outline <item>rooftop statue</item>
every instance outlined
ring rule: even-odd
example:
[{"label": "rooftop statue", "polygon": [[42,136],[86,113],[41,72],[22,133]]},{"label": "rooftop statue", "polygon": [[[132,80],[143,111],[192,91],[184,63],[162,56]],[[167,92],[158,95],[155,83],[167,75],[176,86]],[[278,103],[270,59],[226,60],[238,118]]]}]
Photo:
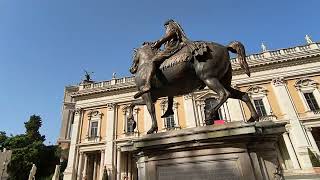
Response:
[{"label": "rooftop statue", "polygon": [[307,44],[311,44],[314,43],[309,35],[305,35],[305,39],[307,43]]},{"label": "rooftop statue", "polygon": [[262,52],[266,52],[267,50],[267,49],[266,45],[262,42],[261,44]]},{"label": "rooftop statue", "polygon": [[[249,77],[250,75],[250,70],[245,58],[246,57],[244,47],[239,41],[232,41],[229,45],[225,46],[213,42],[199,41],[189,41],[180,25],[175,20],[169,20],[164,24],[166,32],[164,36],[159,40],[155,42],[146,42],[139,48],[135,52],[133,58],[133,63],[130,69],[130,73],[135,74],[135,81],[139,92],[133,97],[137,99],[130,106],[130,113],[129,118],[133,120],[132,108],[136,105],[146,105],[152,119],[152,126],[147,133],[149,134],[158,131],[158,127],[156,119],[154,104],[159,97],[168,97],[168,110],[163,117],[173,114],[172,107],[173,97],[190,93],[196,90],[202,89],[206,86],[218,94],[218,102],[216,106],[206,110],[207,117],[212,117],[215,113],[228,98],[238,99],[244,101],[247,105],[251,113],[251,117],[248,122],[258,121],[259,117],[247,94],[231,87],[232,71],[229,52],[236,53],[241,67]],[[209,119],[206,119],[206,124],[211,124]],[[142,97],[141,100],[136,98]],[[160,48],[163,44],[163,49]]]},{"label": "rooftop statue", "polygon": [[91,76],[93,73],[94,72],[89,72],[85,70],[84,69],[85,75],[85,79],[83,81],[84,83],[88,83],[92,82]]}]

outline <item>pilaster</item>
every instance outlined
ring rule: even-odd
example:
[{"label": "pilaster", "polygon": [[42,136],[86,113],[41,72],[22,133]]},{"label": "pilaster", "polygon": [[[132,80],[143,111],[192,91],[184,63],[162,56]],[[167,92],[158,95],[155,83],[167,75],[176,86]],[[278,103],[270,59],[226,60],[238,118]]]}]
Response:
[{"label": "pilaster", "polygon": [[292,162],[293,168],[295,169],[299,169],[301,168],[299,163],[293,146],[291,141],[289,137],[290,127],[286,126],[286,130],[288,130],[282,135],[287,149],[288,151],[289,156]]},{"label": "pilaster", "polygon": [[193,101],[193,96],[191,93],[183,96],[184,108],[186,124],[187,128],[194,127],[196,127],[196,120],[195,107]]},{"label": "pilaster", "polygon": [[294,148],[297,153],[297,157],[301,166],[302,169],[307,169],[312,167],[312,165],[309,156],[307,152],[307,148],[309,145],[306,135],[300,122],[293,103],[290,96],[285,82],[283,78],[281,77],[277,77],[279,78],[274,78],[272,81],[272,86],[280,107],[281,112],[283,113],[285,118],[289,120],[291,126],[290,137]]},{"label": "pilaster", "polygon": [[76,155],[76,145],[78,141],[78,136],[80,123],[82,114],[82,110],[79,108],[78,107],[75,111],[74,122],[72,126],[72,130],[70,147],[69,152],[68,161],[66,169],[64,172],[64,180],[71,180],[75,178],[75,171],[76,163],[75,165]]},{"label": "pilaster", "polygon": [[[113,149],[114,143],[113,144],[114,136],[114,129],[115,129],[114,125],[115,119],[116,106],[114,103],[111,103],[107,104],[107,118],[106,139],[106,145],[105,152],[106,154],[104,163],[108,171],[110,171],[110,172],[109,176],[112,177],[113,177],[113,156],[114,158],[113,151],[114,153]],[[112,179],[114,178],[110,178]]]},{"label": "pilaster", "polygon": [[99,152],[101,153],[100,160],[100,179],[104,178],[103,177],[104,169],[104,164],[105,154],[105,150],[103,149]]}]

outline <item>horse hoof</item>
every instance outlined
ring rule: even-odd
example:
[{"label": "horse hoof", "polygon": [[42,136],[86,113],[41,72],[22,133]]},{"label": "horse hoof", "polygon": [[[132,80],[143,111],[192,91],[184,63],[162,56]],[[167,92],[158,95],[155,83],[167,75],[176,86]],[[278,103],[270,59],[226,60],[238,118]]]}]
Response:
[{"label": "horse hoof", "polygon": [[258,122],[259,120],[260,119],[251,117],[247,122]]},{"label": "horse hoof", "polygon": [[163,118],[169,117],[169,116],[174,114],[174,112],[171,108],[171,110],[168,110],[160,117]]},{"label": "horse hoof", "polygon": [[153,127],[146,133],[149,134],[153,134],[151,133],[155,132],[157,133],[158,131],[158,127]]}]

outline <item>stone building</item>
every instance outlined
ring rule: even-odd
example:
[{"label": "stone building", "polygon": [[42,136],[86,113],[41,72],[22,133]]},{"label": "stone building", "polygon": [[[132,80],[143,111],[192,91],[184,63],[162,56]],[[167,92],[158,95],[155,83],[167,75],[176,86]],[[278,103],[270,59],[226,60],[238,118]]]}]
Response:
[{"label": "stone building", "polygon": [[[248,92],[260,116],[262,121],[269,120],[276,122],[287,122],[287,132],[282,135],[278,145],[278,159],[285,174],[315,173],[307,149],[319,156],[320,138],[320,95],[319,91],[320,75],[320,43],[309,42],[304,45],[275,50],[268,50],[264,48],[263,52],[246,56],[252,72],[251,77],[247,77],[240,68],[237,59],[231,59],[234,72],[232,85],[239,90]],[[123,180],[128,179],[137,179],[137,168],[131,154],[120,150],[119,146],[130,141],[134,138],[144,136],[151,125],[150,117],[145,106],[137,106],[134,110],[134,117],[137,124],[136,129],[132,129],[126,118],[128,114],[127,107],[133,99],[136,89],[133,77],[123,77],[100,82],[82,83],[77,86],[70,86],[65,88],[61,132],[58,142],[64,149],[69,149],[68,164],[64,174],[64,179],[79,179],[86,177],[90,180],[101,180],[104,169],[109,173],[109,179]],[[156,102],[156,112],[160,132],[167,131],[175,131],[180,129],[204,126],[205,115],[204,111],[207,107],[216,105],[216,94],[206,88],[190,94],[174,98],[174,115],[167,118],[160,117],[166,108],[167,99],[163,98]],[[222,119],[227,123],[231,121],[246,121],[250,116],[249,111],[245,104],[237,100],[229,99],[219,110],[213,119]]]}]

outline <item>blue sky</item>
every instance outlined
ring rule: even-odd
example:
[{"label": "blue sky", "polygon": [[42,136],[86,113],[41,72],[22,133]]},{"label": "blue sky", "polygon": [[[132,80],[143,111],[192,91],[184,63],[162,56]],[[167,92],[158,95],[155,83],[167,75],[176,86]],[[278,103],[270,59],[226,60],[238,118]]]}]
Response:
[{"label": "blue sky", "polygon": [[118,77],[130,75],[128,69],[131,63],[132,49],[139,46],[143,41],[154,41],[161,37],[164,31],[163,26],[164,21],[170,18],[177,20],[184,29],[188,37],[193,40],[206,40],[226,44],[233,40],[238,40],[245,44],[248,54],[261,51],[260,46],[263,41],[270,50],[305,44],[304,36],[309,33],[314,41],[319,41],[320,37],[319,30],[319,1],[293,1],[285,0],[281,1],[273,0],[265,1],[253,0],[241,1],[237,0],[221,1],[205,0],[171,2],[172,0],[151,1],[143,0],[128,1],[120,0],[115,1],[89,0],[0,0],[0,115],[0,129],[10,134],[24,133],[24,122],[28,120],[30,115],[35,114],[40,115],[44,121],[41,131],[47,138],[47,142],[55,143],[59,133],[61,117],[61,109],[64,86],[79,83],[83,77],[83,69],[94,72],[93,78],[97,81],[111,79],[112,73],[116,72]]}]

